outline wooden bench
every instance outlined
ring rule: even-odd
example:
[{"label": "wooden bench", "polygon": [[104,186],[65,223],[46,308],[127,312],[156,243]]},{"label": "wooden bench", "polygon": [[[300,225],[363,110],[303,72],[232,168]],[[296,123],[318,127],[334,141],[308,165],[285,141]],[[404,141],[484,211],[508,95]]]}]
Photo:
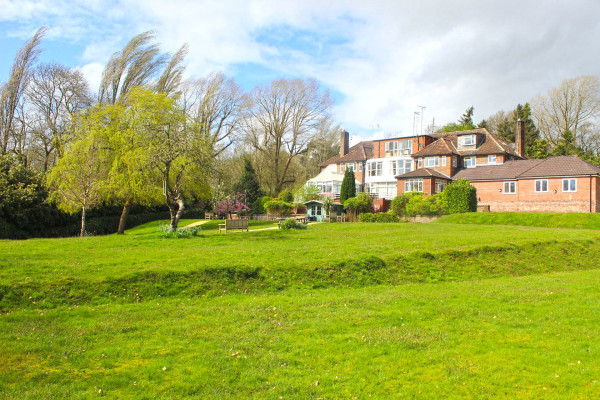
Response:
[{"label": "wooden bench", "polygon": [[205,219],[210,220],[218,218],[213,214],[215,213],[209,212],[205,212]]},{"label": "wooden bench", "polygon": [[219,224],[219,234],[224,229],[226,234],[227,230],[237,229],[244,230],[248,231],[248,220],[246,219],[238,219],[234,220],[230,219],[226,219],[224,224]]}]

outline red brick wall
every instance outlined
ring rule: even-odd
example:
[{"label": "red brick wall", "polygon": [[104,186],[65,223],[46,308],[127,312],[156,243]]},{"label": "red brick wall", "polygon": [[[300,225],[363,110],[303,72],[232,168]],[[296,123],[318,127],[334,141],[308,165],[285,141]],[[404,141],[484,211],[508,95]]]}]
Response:
[{"label": "red brick wall", "polygon": [[535,179],[527,179],[516,181],[516,194],[504,194],[504,185],[503,181],[491,182],[471,182],[476,187],[479,204],[490,206],[490,211],[533,212],[598,212],[598,183],[596,177],[578,177],[577,182],[577,193],[562,192],[562,178],[548,178],[548,192],[542,193],[535,193]]}]

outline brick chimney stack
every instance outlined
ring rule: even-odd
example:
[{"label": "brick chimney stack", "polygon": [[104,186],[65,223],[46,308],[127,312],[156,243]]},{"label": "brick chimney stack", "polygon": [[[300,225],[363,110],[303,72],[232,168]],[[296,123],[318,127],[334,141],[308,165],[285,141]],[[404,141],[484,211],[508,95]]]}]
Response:
[{"label": "brick chimney stack", "polygon": [[340,156],[342,157],[349,153],[349,132],[345,131],[341,131],[340,144]]},{"label": "brick chimney stack", "polygon": [[515,149],[517,154],[522,157],[525,157],[525,153],[524,132],[524,122],[519,119],[518,119],[516,123],[515,140]]}]

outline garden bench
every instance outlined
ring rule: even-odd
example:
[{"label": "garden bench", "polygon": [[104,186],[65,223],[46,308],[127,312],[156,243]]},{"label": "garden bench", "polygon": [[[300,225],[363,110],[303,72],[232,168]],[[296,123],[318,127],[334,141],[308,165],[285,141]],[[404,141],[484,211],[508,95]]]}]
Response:
[{"label": "garden bench", "polygon": [[238,219],[234,220],[230,219],[226,219],[224,224],[219,224],[219,232],[220,234],[221,230],[225,230],[225,234],[228,230],[237,229],[244,230],[248,231],[248,220],[246,219]]},{"label": "garden bench", "polygon": [[214,213],[210,212],[205,212],[205,219],[209,220],[216,219],[216,215],[215,217]]}]

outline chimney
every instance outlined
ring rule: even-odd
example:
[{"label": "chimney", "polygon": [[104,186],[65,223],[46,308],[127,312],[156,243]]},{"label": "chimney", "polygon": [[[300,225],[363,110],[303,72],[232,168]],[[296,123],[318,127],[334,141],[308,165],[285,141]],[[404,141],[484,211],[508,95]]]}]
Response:
[{"label": "chimney", "polygon": [[349,153],[349,132],[345,131],[343,131],[342,133],[341,131],[340,142],[340,156],[342,157]]},{"label": "chimney", "polygon": [[516,152],[519,156],[524,158],[525,156],[524,132],[524,122],[519,119],[518,119],[516,123],[515,140],[515,148]]}]

